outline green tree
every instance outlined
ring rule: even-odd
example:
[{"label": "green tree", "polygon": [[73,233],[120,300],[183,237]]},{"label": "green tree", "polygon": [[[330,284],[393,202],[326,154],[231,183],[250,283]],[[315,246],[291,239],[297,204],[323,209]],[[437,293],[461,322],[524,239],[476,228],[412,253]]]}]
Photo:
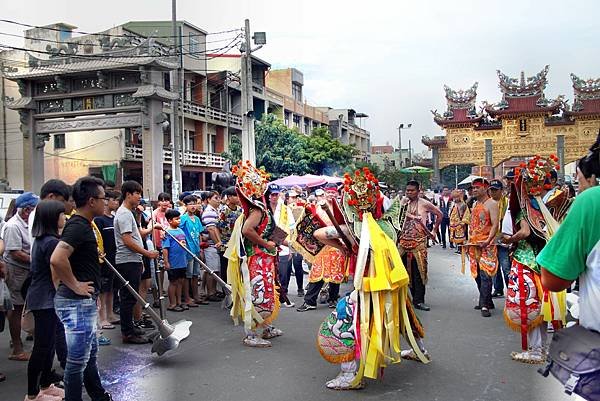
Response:
[{"label": "green tree", "polygon": [[474,164],[461,164],[459,165],[452,165],[445,167],[440,170],[441,184],[443,186],[447,186],[450,188],[454,188],[456,183],[461,181],[470,175]]},{"label": "green tree", "polygon": [[[262,119],[255,124],[256,165],[263,168],[271,174],[274,179],[293,174],[301,175],[305,174],[328,175],[341,172],[345,166],[351,166],[356,149],[352,146],[343,144],[333,139],[325,126],[313,130],[312,135],[306,136],[284,125],[282,121],[272,114],[264,114]],[[241,159],[241,144],[237,136],[232,136],[229,152],[223,153],[222,156],[230,160],[235,164]]]}]

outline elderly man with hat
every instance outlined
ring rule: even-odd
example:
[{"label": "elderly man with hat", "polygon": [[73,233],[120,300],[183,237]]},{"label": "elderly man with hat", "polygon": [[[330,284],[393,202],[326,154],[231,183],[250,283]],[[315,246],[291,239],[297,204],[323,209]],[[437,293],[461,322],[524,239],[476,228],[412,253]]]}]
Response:
[{"label": "elderly man with hat", "polygon": [[6,283],[9,289],[12,302],[14,309],[8,313],[9,326],[13,347],[12,353],[9,357],[10,360],[25,361],[29,360],[29,353],[24,351],[20,335],[21,329],[21,315],[25,303],[21,291],[24,283],[29,274],[30,268],[31,239],[30,239],[28,222],[29,216],[36,206],[39,200],[38,196],[30,192],[25,192],[18,197],[15,202],[17,212],[6,224],[3,235],[5,246],[4,257],[7,268],[7,276]]}]

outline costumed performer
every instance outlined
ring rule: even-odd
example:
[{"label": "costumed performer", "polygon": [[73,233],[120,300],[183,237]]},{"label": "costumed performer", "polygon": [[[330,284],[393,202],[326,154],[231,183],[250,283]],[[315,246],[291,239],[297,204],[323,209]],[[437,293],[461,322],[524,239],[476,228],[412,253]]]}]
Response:
[{"label": "costumed performer", "polygon": [[272,237],[277,228],[264,196],[267,189],[269,175],[264,171],[257,168],[247,161],[238,163],[232,171],[236,177],[236,188],[243,211],[236,221],[231,237],[224,255],[229,261],[227,274],[228,282],[232,287],[232,306],[230,314],[237,325],[241,319],[244,324],[245,335],[243,344],[250,347],[271,347],[271,342],[267,341],[284,333],[271,325],[279,313],[280,305],[276,284],[277,268],[277,242]]},{"label": "costumed performer", "polygon": [[464,199],[464,194],[462,190],[456,189],[452,191],[453,203],[452,209],[450,213],[450,224],[449,228],[450,236],[450,242],[454,244],[457,248],[456,252],[461,254],[463,268],[462,272],[464,275],[464,271],[466,252],[464,245],[467,241],[468,226],[470,222],[471,214]]},{"label": "costumed performer", "polygon": [[[425,304],[425,298],[426,286],[428,279],[428,254],[427,247],[429,237],[435,244],[437,232],[443,217],[441,210],[426,199],[419,197],[420,187],[419,182],[412,180],[407,183],[405,193],[407,199],[402,201],[407,203],[406,218],[400,233],[399,244],[399,251],[410,278],[410,288],[415,308],[425,311],[429,311],[430,307]],[[435,218],[433,227],[431,231],[426,226],[428,214],[432,214]]]},{"label": "costumed performer", "polygon": [[406,337],[412,349],[406,351],[407,357],[412,354],[424,363],[430,362],[423,343],[424,331],[413,310],[408,291],[409,278],[396,246],[397,234],[402,225],[402,217],[406,209],[397,197],[384,213],[384,198],[380,192],[377,179],[366,169],[356,171],[353,175],[346,175],[339,219],[333,222],[334,227],[321,228],[315,232],[315,238],[330,246],[343,250],[349,261],[350,274],[354,276],[354,291],[340,300],[336,308],[319,328],[317,339],[318,350],[327,361],[341,365],[341,370],[337,377],[325,383],[327,388],[338,390],[350,390],[362,388],[364,377],[377,379],[388,364],[400,362],[404,354],[400,346],[400,335]]}]

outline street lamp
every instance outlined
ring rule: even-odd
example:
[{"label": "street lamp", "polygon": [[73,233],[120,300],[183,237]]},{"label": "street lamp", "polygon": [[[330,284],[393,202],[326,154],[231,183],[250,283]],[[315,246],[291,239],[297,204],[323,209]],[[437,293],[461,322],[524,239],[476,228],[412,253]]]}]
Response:
[{"label": "street lamp", "polygon": [[412,127],[412,123],[405,124],[401,122],[398,128],[399,144],[400,164],[400,168],[402,168],[404,164],[403,156],[402,151],[402,129],[409,129]]}]

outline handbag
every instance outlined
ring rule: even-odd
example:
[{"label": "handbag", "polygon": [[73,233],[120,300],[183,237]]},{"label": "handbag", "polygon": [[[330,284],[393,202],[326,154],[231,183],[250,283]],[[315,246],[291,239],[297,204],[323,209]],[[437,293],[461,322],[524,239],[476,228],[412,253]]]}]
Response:
[{"label": "handbag", "polygon": [[23,308],[21,319],[21,329],[24,331],[28,334],[33,335],[35,326],[34,317],[32,311],[27,308],[27,304],[26,302]]},{"label": "handbag", "polygon": [[564,385],[565,393],[570,394],[575,393],[587,400],[600,401],[600,333],[583,327],[584,326],[577,325],[557,331],[554,335],[549,350],[547,366],[537,370],[546,378],[550,373]]}]

